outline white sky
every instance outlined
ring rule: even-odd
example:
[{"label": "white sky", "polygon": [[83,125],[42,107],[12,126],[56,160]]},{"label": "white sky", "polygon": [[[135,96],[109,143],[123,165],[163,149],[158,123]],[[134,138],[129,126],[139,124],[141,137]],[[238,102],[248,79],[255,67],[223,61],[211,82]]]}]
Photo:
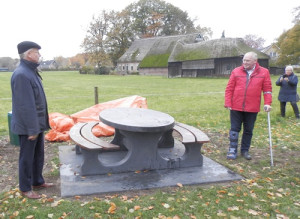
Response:
[{"label": "white sky", "polygon": [[[80,46],[85,36],[89,24],[92,20],[92,15],[98,16],[102,10],[111,10],[120,11],[131,3],[138,2],[135,0],[53,0],[49,1],[41,0],[3,0],[0,5],[1,9],[0,16],[0,57],[7,57],[18,58],[16,46],[21,41],[28,40],[36,42],[42,46],[41,53],[45,60],[52,59],[58,56],[71,57],[83,51]],[[285,30],[290,29],[293,25],[292,21],[294,17],[292,13],[294,7],[300,6],[299,0],[246,0],[208,0],[204,1],[196,0],[165,0],[189,14],[190,18],[198,18],[196,24],[200,24],[201,27],[210,27],[213,32],[213,39],[220,38],[224,29],[226,37],[243,37],[248,34],[253,34],[266,40],[265,46],[269,45]]]}]

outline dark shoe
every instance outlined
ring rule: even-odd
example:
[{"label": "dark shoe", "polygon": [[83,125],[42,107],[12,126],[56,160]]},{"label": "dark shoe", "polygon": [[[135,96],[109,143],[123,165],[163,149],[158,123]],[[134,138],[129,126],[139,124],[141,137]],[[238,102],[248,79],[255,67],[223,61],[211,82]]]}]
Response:
[{"label": "dark shoe", "polygon": [[242,152],[241,154],[245,159],[249,160],[253,159],[252,158],[248,151],[244,151],[246,152]]},{"label": "dark shoe", "polygon": [[40,195],[32,191],[29,191],[25,192],[21,192],[23,196],[31,199],[39,199],[42,197]]},{"label": "dark shoe", "polygon": [[34,190],[35,189],[36,190],[46,188],[52,187],[55,185],[52,183],[44,183],[44,184],[37,186],[32,186]]}]

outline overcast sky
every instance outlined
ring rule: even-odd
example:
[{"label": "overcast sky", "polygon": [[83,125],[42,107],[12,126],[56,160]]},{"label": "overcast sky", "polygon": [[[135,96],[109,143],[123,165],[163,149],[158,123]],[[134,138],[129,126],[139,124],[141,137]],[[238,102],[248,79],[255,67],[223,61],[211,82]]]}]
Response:
[{"label": "overcast sky", "polygon": [[[86,34],[89,23],[92,21],[92,17],[100,14],[102,10],[111,10],[120,11],[131,3],[138,2],[134,0],[53,0],[49,1],[39,0],[1,0],[0,27],[0,57],[7,57],[18,58],[16,46],[19,42],[26,40],[34,41],[42,46],[41,53],[45,60],[52,59],[58,56],[71,57],[83,51],[80,46]],[[284,30],[288,30],[294,25],[292,22],[294,15],[292,14],[293,8],[300,6],[300,0],[279,0],[275,1],[267,0],[207,0],[203,1],[199,0],[165,0],[184,11],[186,11],[191,19],[198,18],[196,24],[200,24],[201,27],[210,27],[213,32],[213,39],[220,38],[224,29],[226,37],[243,37],[248,34],[256,35],[266,40],[265,47],[273,42]]]}]

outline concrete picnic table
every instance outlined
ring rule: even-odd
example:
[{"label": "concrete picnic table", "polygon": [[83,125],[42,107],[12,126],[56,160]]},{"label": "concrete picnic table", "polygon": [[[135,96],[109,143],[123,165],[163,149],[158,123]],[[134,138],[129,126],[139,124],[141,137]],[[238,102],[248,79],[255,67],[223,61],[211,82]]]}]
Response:
[{"label": "concrete picnic table", "polygon": [[117,172],[141,170],[146,170],[167,168],[169,164],[169,159],[162,157],[158,152],[158,142],[164,133],[173,129],[175,122],[173,117],[165,113],[153,110],[141,108],[118,108],[112,108],[101,111],[99,116],[101,121],[107,125],[115,128],[115,135],[112,143],[121,146],[125,150],[129,150],[125,158],[112,166],[113,172]]}]

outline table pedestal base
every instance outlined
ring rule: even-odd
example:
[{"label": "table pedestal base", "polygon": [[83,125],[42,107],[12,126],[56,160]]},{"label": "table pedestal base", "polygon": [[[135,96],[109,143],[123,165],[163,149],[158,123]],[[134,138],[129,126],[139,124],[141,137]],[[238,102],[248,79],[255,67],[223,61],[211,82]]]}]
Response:
[{"label": "table pedestal base", "polygon": [[[121,130],[119,130],[115,133],[118,133],[114,143],[117,144],[125,145],[128,151],[126,155],[121,160],[114,163],[107,164],[100,161],[98,156],[100,152],[94,151],[82,150],[82,154],[84,158],[81,167],[81,175],[92,175],[112,173],[116,173],[133,171],[152,170],[156,169],[177,168],[184,163],[184,155],[183,159],[179,158],[165,158],[161,156],[158,152],[158,143],[161,137],[162,133],[156,132],[139,132],[132,132]],[[122,140],[118,143],[116,139]]]}]

